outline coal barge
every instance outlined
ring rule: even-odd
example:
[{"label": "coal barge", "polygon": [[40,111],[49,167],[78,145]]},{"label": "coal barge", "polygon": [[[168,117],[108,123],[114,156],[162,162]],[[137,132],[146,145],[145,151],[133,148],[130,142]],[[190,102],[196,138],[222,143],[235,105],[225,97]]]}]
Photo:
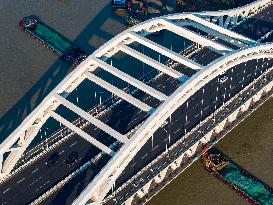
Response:
[{"label": "coal barge", "polygon": [[243,197],[252,204],[259,205],[273,205],[273,189],[242,168],[226,156],[216,150],[210,150],[204,154],[203,153],[202,159],[202,163],[206,170],[229,186]]},{"label": "coal barge", "polygon": [[80,63],[84,60],[86,59],[87,55],[84,50],[78,47],[74,46],[72,42],[67,38],[58,32],[41,21],[40,18],[34,15],[29,16],[25,17],[19,22],[19,27],[25,32],[29,35],[37,40],[43,45],[47,47],[59,55],[64,59],[75,65],[79,64]]}]

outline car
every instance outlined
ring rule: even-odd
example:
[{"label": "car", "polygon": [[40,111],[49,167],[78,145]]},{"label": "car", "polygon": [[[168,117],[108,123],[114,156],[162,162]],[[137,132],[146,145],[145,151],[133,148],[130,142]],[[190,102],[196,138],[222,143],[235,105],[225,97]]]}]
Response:
[{"label": "car", "polygon": [[228,76],[222,76],[219,80],[219,81],[222,85],[224,83],[228,80]]},{"label": "car", "polygon": [[68,165],[72,164],[76,161],[78,157],[78,153],[76,151],[72,151],[68,156],[66,160],[65,161],[67,165],[68,163]]},{"label": "car", "polygon": [[62,55],[63,58],[68,61],[73,63],[75,65],[79,64],[84,60],[88,57],[87,56],[86,52],[82,49],[78,47],[76,48],[73,47],[73,48],[66,50]]},{"label": "car", "polygon": [[112,8],[115,9],[120,9],[118,8],[122,9],[126,9],[127,7],[128,0],[112,0]]},{"label": "car", "polygon": [[58,152],[54,152],[48,159],[46,163],[47,166],[52,167],[53,166],[58,162],[60,157]]}]

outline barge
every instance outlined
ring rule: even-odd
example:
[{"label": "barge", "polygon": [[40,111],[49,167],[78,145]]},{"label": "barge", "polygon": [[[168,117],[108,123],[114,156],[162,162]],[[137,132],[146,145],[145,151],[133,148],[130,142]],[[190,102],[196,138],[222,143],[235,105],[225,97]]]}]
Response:
[{"label": "barge", "polygon": [[87,55],[84,50],[78,47],[74,46],[72,42],[70,40],[41,21],[40,18],[34,15],[29,16],[25,17],[19,22],[19,27],[25,32],[29,35],[37,40],[43,45],[47,47],[56,53],[64,59],[75,65],[79,64],[80,63],[84,60],[86,59]]},{"label": "barge", "polygon": [[223,154],[216,150],[210,150],[204,154],[203,153],[202,159],[202,163],[206,170],[210,172],[211,174],[219,179],[228,185],[246,199],[249,203],[256,205],[273,205],[273,189],[242,168]]}]

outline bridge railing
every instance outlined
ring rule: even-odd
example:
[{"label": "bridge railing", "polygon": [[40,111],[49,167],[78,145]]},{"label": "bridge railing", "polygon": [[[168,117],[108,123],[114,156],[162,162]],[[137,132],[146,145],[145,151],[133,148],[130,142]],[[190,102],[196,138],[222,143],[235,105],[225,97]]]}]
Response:
[{"label": "bridge railing", "polygon": [[243,22],[248,18],[256,14],[267,7],[273,4],[273,0],[258,0],[256,1],[241,7],[233,9],[226,10],[212,11],[207,11],[195,13],[190,12],[192,13],[187,12],[182,14],[174,14],[171,18],[177,19],[186,14],[191,14],[202,18],[207,20],[208,21],[216,24],[225,28],[229,28],[237,25]]}]

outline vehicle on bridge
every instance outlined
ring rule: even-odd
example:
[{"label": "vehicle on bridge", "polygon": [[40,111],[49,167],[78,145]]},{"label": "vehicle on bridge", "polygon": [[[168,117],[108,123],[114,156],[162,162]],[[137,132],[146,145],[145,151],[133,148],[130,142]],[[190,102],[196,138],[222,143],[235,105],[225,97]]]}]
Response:
[{"label": "vehicle on bridge", "polygon": [[75,65],[76,65],[82,62],[87,56],[86,52],[82,49],[73,45],[73,43],[67,38],[42,22],[39,17],[35,16],[36,15],[33,15],[25,17],[19,22],[19,27],[25,32],[36,39],[39,42],[45,46],[49,48],[59,55],[64,59]]},{"label": "vehicle on bridge", "polygon": [[226,156],[214,149],[205,153],[202,157],[202,162],[206,170],[207,170],[215,176],[223,181],[231,187],[237,192],[241,194],[244,198],[253,204],[257,204],[266,205],[273,204],[273,190],[248,172],[244,170]]},{"label": "vehicle on bridge", "polygon": [[[154,183],[166,183],[168,176],[168,171],[179,173],[185,169],[198,157],[203,146],[210,146],[223,137],[221,133],[227,129],[231,129],[262,102],[272,94],[273,78],[273,44],[258,44],[253,40],[227,29],[230,25],[239,24],[242,19],[237,16],[246,15],[245,8],[243,13],[238,12],[233,14],[234,18],[225,21],[223,11],[218,13],[181,14],[167,16],[154,19],[129,29],[113,39],[92,54],[79,68],[72,71],[66,79],[62,81],[13,133],[1,144],[1,150],[4,161],[1,167],[1,178],[8,177],[34,139],[39,137],[39,129],[52,128],[45,123],[48,119],[53,120],[57,124],[63,125],[65,132],[58,132],[61,138],[78,135],[76,139],[67,140],[58,149],[70,147],[75,141],[86,140],[72,148],[80,155],[71,154],[68,161],[79,168],[74,172],[76,176],[83,167],[90,166],[94,172],[82,188],[76,192],[81,195],[68,198],[77,200],[68,204],[86,204],[91,201],[100,205],[105,198],[113,197],[116,202],[116,193],[122,194],[120,205],[126,200],[133,200],[139,198],[139,193],[144,196],[143,200],[147,199],[145,195],[149,195],[149,186]],[[85,96],[90,90],[85,91],[75,90],[85,81],[91,81],[105,90],[109,91],[120,100],[113,102],[115,106],[101,108],[102,103],[92,111],[81,108],[77,96]],[[122,69],[127,68],[134,69],[143,63],[152,66],[157,76],[140,82],[139,77],[126,72]],[[162,30],[168,32],[175,32],[178,36],[174,41],[178,46],[175,50],[169,43],[171,38],[166,38],[166,45],[149,39],[148,34]],[[102,78],[97,72],[97,68],[113,75],[140,92],[134,92],[114,86],[110,79]],[[119,51],[127,54],[130,61],[129,65],[116,64],[115,57],[110,58]],[[191,23],[200,30],[205,29],[208,34],[197,33],[188,29],[184,23]],[[72,113],[79,114],[80,119],[74,122],[61,109],[69,109]],[[225,170],[232,163],[226,163],[219,158],[219,168]],[[183,46],[184,37],[193,42],[186,51]],[[64,175],[54,178],[54,182],[62,179],[69,170],[58,168]],[[261,5],[249,8],[248,13],[261,9]],[[164,63],[163,56],[171,61],[178,62],[173,65]],[[138,186],[134,187],[135,177],[139,173],[140,180]],[[124,198],[124,192],[119,192],[125,183],[129,187],[123,190],[129,195]],[[146,52],[142,52],[142,46],[152,50],[156,55]],[[56,171],[56,164],[63,168],[63,159],[53,165]],[[10,198],[14,198],[13,190],[16,194],[16,189],[9,191]],[[35,21],[28,25],[37,30]],[[199,58],[193,58],[196,49]],[[144,177],[142,170],[150,171]],[[69,148],[62,156],[67,156],[67,152],[72,152]],[[132,59],[138,60],[141,64],[136,64]],[[173,157],[172,161],[166,160],[169,156]],[[37,197],[38,193],[33,193],[32,198]],[[134,42],[138,43],[141,47],[135,47]],[[214,36],[217,41],[207,37]],[[128,120],[127,115],[134,114]],[[126,182],[132,179],[132,185]],[[68,181],[65,187],[71,187]],[[185,76],[190,79],[185,83]],[[172,85],[167,87],[167,80]],[[42,193],[47,192],[48,186]],[[40,168],[41,176],[44,172]],[[163,127],[167,121],[168,125]]]},{"label": "vehicle on bridge", "polygon": [[68,156],[65,162],[67,163],[65,164],[73,164],[78,158],[78,153],[76,151],[72,151]]},{"label": "vehicle on bridge", "polygon": [[46,163],[47,165],[47,166],[51,167],[55,165],[59,160],[60,159],[59,152],[54,152],[48,159]]}]

